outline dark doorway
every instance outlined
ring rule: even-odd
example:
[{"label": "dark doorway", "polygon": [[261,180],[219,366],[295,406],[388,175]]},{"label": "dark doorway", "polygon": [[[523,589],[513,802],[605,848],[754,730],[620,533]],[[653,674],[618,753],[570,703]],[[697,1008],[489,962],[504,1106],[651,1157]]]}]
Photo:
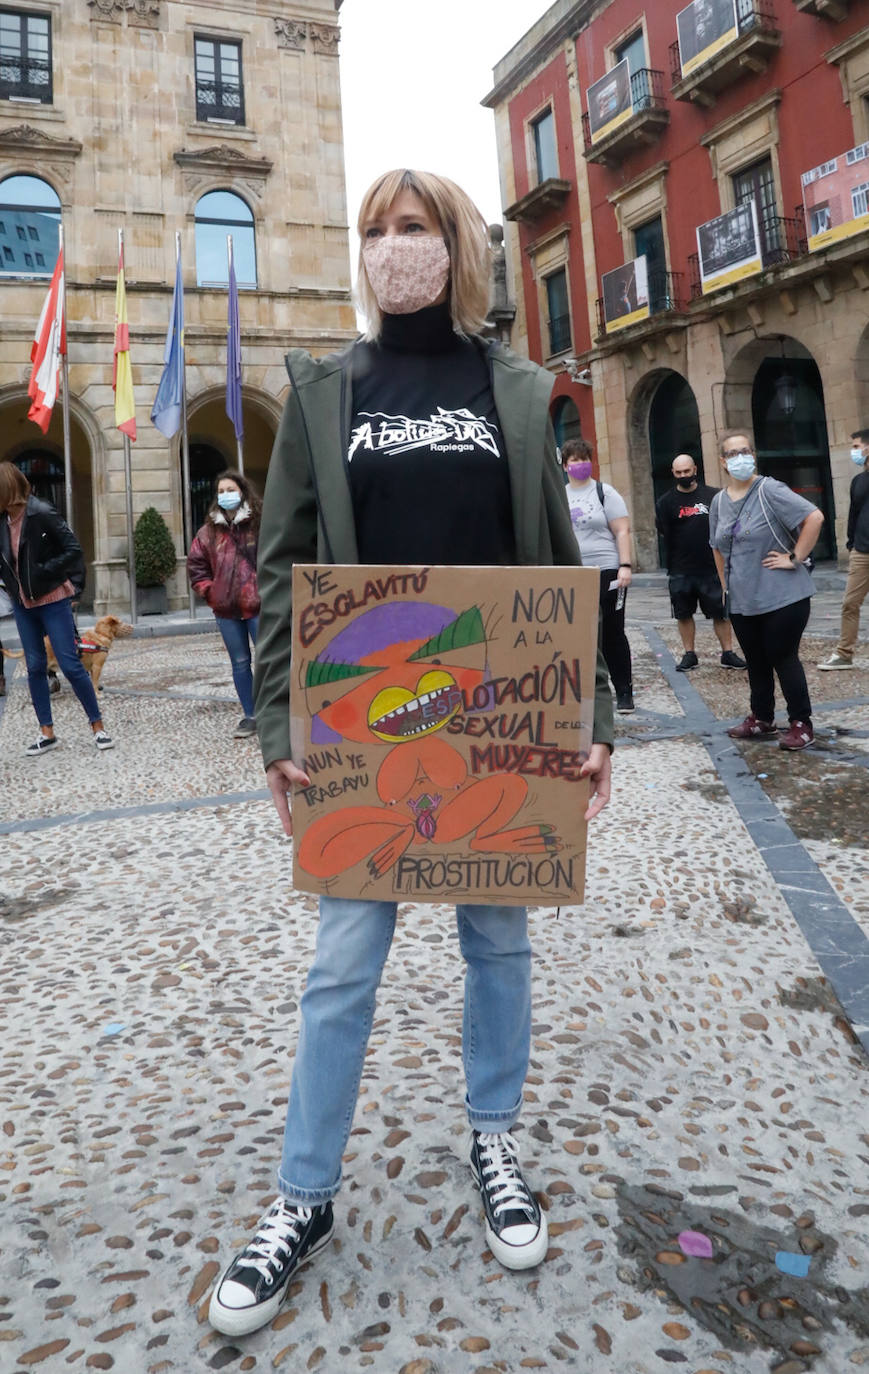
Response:
[{"label": "dark doorway", "polygon": [[65,519],[67,519],[63,459],[50,451],[41,449],[29,449],[16,455],[14,462],[29,482],[34,494],[38,499],[48,503]]},{"label": "dark doorway", "polygon": [[557,446],[560,451],[569,439],[577,439],[581,437],[581,426],[579,414],[575,404],[571,397],[564,396],[556,400],[553,412],[553,422]]},{"label": "dark doorway", "polygon": [[766,358],[761,364],[755,378],[752,395],[752,415],[759,471],[783,482],[818,507],[824,513],[825,521],[815,552],[816,559],[824,560],[836,558],[834,507],[823,390],[820,373],[813,359],[781,357]]},{"label": "dark doorway", "polygon": [[214,498],[214,480],[218,473],[230,466],[221,451],[207,443],[195,442],[190,444],[190,460],[192,528],[194,535],[204,522],[209,508]]},{"label": "dark doorway", "polygon": [[[673,486],[672,462],[679,453],[689,454],[697,464],[699,481],[705,481],[703,466],[701,436],[698,408],[692,389],[685,379],[677,373],[671,373],[661,382],[653,396],[649,413],[649,439],[652,474],[653,498],[655,502]],[[660,538],[658,543],[659,561],[662,554]]]}]

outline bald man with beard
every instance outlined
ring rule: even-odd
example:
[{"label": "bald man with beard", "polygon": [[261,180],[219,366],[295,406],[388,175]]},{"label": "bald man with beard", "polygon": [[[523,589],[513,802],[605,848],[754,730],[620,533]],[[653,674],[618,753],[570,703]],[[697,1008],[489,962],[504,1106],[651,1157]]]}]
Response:
[{"label": "bald man with beard", "polygon": [[746,669],[745,661],[733,652],[731,626],[725,615],[720,585],[709,543],[709,506],[718,489],[699,483],[695,460],[684,452],[674,459],[672,469],[675,485],[660,498],[656,505],[656,524],[664,544],[664,561],[669,577],[669,590],[673,614],[676,619],[684,651],[676,671],[685,672],[698,668],[699,660],[695,650],[695,616],[698,606],[706,618],[711,620],[721,649],[720,664],[725,669]]}]

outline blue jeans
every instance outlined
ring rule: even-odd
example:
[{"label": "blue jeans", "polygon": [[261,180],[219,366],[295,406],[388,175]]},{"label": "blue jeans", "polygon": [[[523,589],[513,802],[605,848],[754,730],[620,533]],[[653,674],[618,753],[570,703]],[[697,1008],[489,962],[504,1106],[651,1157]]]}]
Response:
[{"label": "blue jeans", "polygon": [[63,601],[29,609],[13,602],[13,612],[26,662],[31,699],[40,726],[52,727],[51,700],[47,672],[47,657],[43,637],[48,636],[59,666],[85,711],[91,724],[101,720],[101,712],[90,676],[78,656],[75,645],[75,631],[70,598]]},{"label": "blue jeans", "polygon": [[[291,1201],[308,1205],[332,1198],[340,1188],[342,1156],[350,1133],[381,974],[391,944],[396,918],[396,903],[321,897],[316,952],[301,1002],[301,1026],[292,1078],[278,1181],[280,1192]],[[531,956],[525,909],[511,906],[467,905],[456,907],[459,942],[466,964],[462,1045],[468,1119],[475,1130],[498,1132],[509,1130],[518,1119],[530,1051],[531,1007]]]},{"label": "blue jeans", "polygon": [[230,658],[234,685],[245,717],[254,718],[253,683],[251,665],[250,643],[256,644],[258,626],[258,616],[245,620],[214,616]]}]

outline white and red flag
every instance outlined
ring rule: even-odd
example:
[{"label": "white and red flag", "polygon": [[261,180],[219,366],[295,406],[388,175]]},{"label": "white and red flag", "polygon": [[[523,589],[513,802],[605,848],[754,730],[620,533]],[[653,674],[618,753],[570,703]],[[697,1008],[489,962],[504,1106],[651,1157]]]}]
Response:
[{"label": "white and red flag", "polygon": [[62,247],[59,252],[48,293],[42,309],[31,351],[33,366],[28,392],[32,402],[27,417],[35,423],[47,434],[58,392],[58,378],[61,355],[65,355],[67,348],[64,312],[64,272],[63,251]]}]

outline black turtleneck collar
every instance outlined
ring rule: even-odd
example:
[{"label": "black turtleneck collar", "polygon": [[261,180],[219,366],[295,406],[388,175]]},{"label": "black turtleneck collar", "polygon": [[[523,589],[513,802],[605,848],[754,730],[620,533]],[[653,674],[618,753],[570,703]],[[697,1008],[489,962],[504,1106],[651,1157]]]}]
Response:
[{"label": "black turtleneck collar", "polygon": [[444,302],[430,306],[409,314],[383,314],[379,343],[385,350],[433,354],[447,352],[457,347],[461,341],[454,331],[448,303]]}]

